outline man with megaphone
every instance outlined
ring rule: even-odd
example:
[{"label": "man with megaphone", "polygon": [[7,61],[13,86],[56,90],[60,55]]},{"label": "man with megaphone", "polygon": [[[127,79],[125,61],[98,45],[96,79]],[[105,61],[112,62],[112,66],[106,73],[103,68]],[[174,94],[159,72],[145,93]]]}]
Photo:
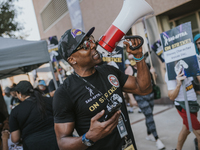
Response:
[{"label": "man with megaphone", "polygon": [[[137,150],[128,115],[124,99],[122,92],[133,93],[141,95],[149,94],[152,90],[150,72],[143,58],[142,47],[139,48],[133,51],[130,48],[129,42],[124,42],[127,52],[133,54],[137,61],[138,75],[137,77],[126,75],[118,69],[112,66],[106,64],[102,64],[102,60],[99,53],[96,49],[97,45],[92,34],[95,28],[93,27],[86,33],[85,33],[78,29],[69,29],[64,33],[59,42],[59,54],[74,68],[74,73],[66,78],[62,85],[59,87],[55,93],[53,103],[55,128],[55,132],[57,137],[57,141],[60,149],[73,150],[131,150]],[[141,42],[135,38],[130,40],[133,46],[136,46]],[[73,134],[75,128],[79,136],[74,138]]]}]

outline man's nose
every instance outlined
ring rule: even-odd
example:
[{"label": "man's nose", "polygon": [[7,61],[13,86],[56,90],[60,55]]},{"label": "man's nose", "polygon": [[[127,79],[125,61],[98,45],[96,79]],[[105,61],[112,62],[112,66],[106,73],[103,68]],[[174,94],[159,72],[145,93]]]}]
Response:
[{"label": "man's nose", "polygon": [[96,44],[94,43],[90,43],[90,48],[92,49],[96,49]]}]

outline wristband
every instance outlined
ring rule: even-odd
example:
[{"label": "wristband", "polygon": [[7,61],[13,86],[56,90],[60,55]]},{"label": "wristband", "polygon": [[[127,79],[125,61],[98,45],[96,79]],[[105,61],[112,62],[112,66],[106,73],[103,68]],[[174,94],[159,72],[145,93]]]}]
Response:
[{"label": "wristband", "polygon": [[143,54],[141,58],[135,58],[133,55],[134,60],[137,62],[139,62],[144,59],[144,55]]},{"label": "wristband", "polygon": [[90,146],[94,145],[94,142],[90,140],[85,137],[86,133],[82,136],[82,144],[83,142],[86,146]]}]

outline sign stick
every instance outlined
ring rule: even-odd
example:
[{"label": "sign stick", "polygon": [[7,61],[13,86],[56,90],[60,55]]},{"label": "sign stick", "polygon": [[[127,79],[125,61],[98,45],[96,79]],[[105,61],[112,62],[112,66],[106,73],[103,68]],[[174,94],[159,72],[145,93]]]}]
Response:
[{"label": "sign stick", "polygon": [[190,115],[190,112],[187,98],[185,84],[185,80],[183,80],[182,83],[183,92],[184,94],[185,104],[187,116],[189,128],[189,131],[192,132],[193,131],[192,126]]},{"label": "sign stick", "polygon": [[[148,44],[148,53],[150,62],[150,66],[153,67],[151,56],[150,49],[151,45],[150,47],[150,42],[148,41],[147,40]],[[147,38],[149,38],[148,35],[148,33],[146,25],[145,17],[144,16],[142,21],[143,23],[145,31],[146,29],[147,34]],[[152,73],[152,75],[155,85],[156,83],[156,78],[154,73]]]}]

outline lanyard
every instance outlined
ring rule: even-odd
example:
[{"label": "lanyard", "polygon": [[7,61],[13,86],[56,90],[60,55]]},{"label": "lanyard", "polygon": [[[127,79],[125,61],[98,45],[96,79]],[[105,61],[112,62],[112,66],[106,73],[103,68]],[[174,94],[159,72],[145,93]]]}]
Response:
[{"label": "lanyard", "polygon": [[[88,86],[92,87],[92,88],[103,96],[102,92],[97,89],[96,87],[86,80],[80,76],[74,71],[74,75],[75,75],[80,79],[85,82]],[[126,123],[127,120],[125,118],[124,114],[121,112],[122,117],[123,117]],[[110,99],[109,101],[109,99],[105,97],[108,102],[108,103],[112,103]],[[101,81],[102,79],[103,84],[105,84],[103,81],[103,79],[100,74]]]},{"label": "lanyard", "polygon": [[[85,82],[88,86],[92,87],[95,91],[99,93],[103,96],[102,92],[96,88],[96,87],[86,80],[80,76],[75,72],[73,73],[80,79]],[[102,81],[104,85],[105,83],[103,81],[102,77],[100,75],[100,77]],[[104,96],[109,103],[110,103],[110,100]]]}]

